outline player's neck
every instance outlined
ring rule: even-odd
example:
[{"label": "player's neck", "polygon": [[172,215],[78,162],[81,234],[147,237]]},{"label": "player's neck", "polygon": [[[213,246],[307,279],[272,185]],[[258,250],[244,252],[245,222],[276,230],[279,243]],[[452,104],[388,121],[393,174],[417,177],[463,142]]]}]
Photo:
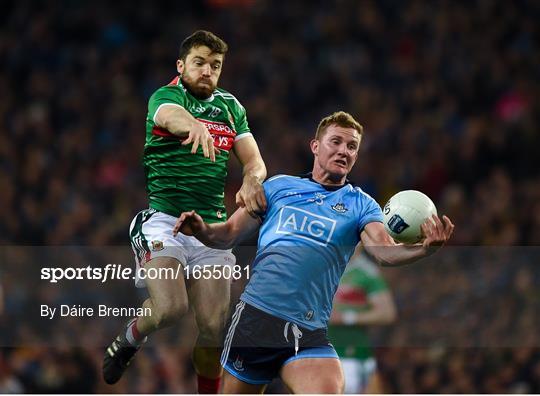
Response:
[{"label": "player's neck", "polygon": [[327,172],[323,171],[322,169],[318,169],[314,168],[311,175],[312,180],[324,186],[334,187],[339,186],[343,186],[346,182],[346,176],[336,178],[332,175]]}]

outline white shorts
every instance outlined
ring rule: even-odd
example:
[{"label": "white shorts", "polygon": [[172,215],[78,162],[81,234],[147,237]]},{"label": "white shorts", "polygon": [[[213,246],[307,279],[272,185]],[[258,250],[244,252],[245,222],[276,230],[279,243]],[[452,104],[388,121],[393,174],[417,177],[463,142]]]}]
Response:
[{"label": "white shorts", "polygon": [[365,389],[369,382],[372,376],[376,371],[376,363],[375,359],[371,357],[366,359],[340,358],[344,372],[345,382],[345,394],[353,394],[364,393]]},{"label": "white shorts", "polygon": [[144,267],[145,263],[156,257],[172,257],[178,260],[188,272],[194,266],[210,265],[215,266],[234,266],[236,259],[230,250],[220,250],[207,247],[195,238],[179,233],[174,238],[173,231],[177,218],[151,208],[139,212],[132,221],[130,227],[130,239],[136,262],[136,276],[135,282],[137,287],[145,287],[145,281],[139,277],[139,269]]}]

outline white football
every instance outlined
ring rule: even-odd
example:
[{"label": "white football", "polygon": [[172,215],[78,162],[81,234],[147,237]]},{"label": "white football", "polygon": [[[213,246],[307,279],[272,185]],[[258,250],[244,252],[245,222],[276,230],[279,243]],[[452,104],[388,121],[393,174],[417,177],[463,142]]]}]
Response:
[{"label": "white football", "polygon": [[386,231],[397,241],[408,244],[418,243],[422,238],[420,225],[433,215],[437,215],[437,210],[431,199],[426,195],[421,192],[414,190],[406,190],[393,195],[383,208],[383,220]]}]

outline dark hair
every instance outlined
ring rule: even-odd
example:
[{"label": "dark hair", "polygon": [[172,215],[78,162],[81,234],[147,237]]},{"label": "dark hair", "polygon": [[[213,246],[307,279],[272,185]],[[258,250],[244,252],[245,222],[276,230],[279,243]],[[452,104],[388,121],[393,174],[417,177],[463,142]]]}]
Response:
[{"label": "dark hair", "polygon": [[337,125],[344,128],[351,128],[355,129],[358,133],[360,137],[363,135],[363,129],[362,125],[355,120],[353,116],[348,113],[341,111],[332,114],[322,119],[319,124],[315,135],[315,139],[319,139],[323,135],[329,125]]},{"label": "dark hair", "polygon": [[228,49],[228,45],[220,38],[211,32],[202,30],[200,30],[195,32],[191,35],[186,38],[182,43],[180,47],[179,54],[179,59],[185,61],[187,56],[191,49],[197,47],[201,46],[205,46],[209,48],[213,53],[222,54],[224,55]]}]

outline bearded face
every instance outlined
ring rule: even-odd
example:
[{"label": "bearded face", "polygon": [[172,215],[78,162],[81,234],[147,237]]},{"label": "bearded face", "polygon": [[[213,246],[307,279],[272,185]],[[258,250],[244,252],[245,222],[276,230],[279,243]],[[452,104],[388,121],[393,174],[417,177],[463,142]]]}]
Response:
[{"label": "bearded face", "polygon": [[185,87],[196,97],[200,99],[205,99],[210,97],[217,86],[219,78],[221,73],[224,54],[213,53],[207,46],[199,46],[191,49],[187,55],[185,60],[181,59],[177,61],[177,69],[181,76],[182,81]]}]

